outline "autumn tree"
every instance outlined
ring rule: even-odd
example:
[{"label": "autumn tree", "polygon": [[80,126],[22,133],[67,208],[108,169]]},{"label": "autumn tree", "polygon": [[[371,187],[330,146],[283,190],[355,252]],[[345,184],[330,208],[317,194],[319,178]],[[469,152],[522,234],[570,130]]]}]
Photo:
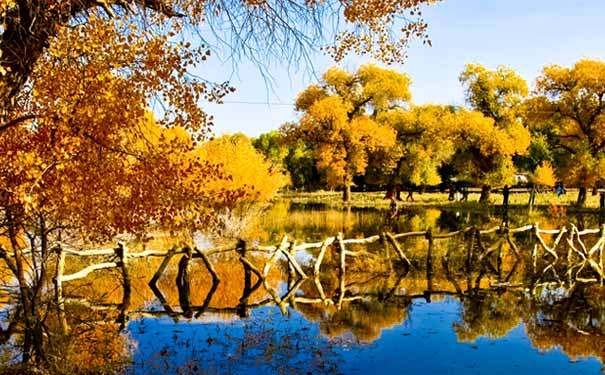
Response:
[{"label": "autumn tree", "polygon": [[512,156],[526,149],[529,142],[528,133],[522,125],[518,124],[513,126],[509,132],[496,126],[494,120],[485,116],[479,112],[460,109],[459,111],[447,116],[444,121],[454,130],[454,145],[456,150],[450,162],[456,171],[459,179],[483,185],[480,201],[485,202],[489,197],[489,193],[492,185],[511,183],[514,172],[514,166],[512,160]]},{"label": "autumn tree", "polygon": [[549,161],[544,161],[537,167],[535,171],[531,177],[532,182],[537,185],[541,186],[552,187],[556,184],[557,178],[554,169],[552,165]]},{"label": "autumn tree", "polygon": [[[444,119],[449,114],[453,112],[453,108],[435,105],[425,105],[423,106],[413,106],[408,110],[397,108],[378,114],[378,122],[392,126],[397,132],[397,146],[388,152],[376,168],[383,168],[382,172],[387,174],[390,183],[409,183],[417,186],[428,185],[436,185],[442,182],[438,170],[444,163],[448,162],[454,152],[453,134],[452,129]],[[386,157],[395,158],[396,167],[391,170],[385,170],[384,165],[388,165],[393,162],[385,161]]]},{"label": "autumn tree", "polygon": [[[455,158],[457,164],[464,167],[460,172],[466,169],[472,170],[473,182],[483,185],[480,202],[488,202],[491,185],[509,183],[514,173],[512,161],[514,155],[525,154],[530,142],[530,134],[520,120],[521,103],[528,92],[527,84],[521,77],[509,68],[502,66],[493,71],[477,64],[468,64],[459,78],[466,90],[466,98],[472,109],[478,112],[491,121],[491,126],[479,117],[475,115],[462,114],[464,119],[475,123],[468,126],[480,132],[474,135],[467,129],[462,130],[464,134],[469,135],[469,143],[465,144],[465,138],[459,138],[463,152],[458,152]],[[481,145],[482,141],[491,144],[491,146]],[[493,139],[485,138],[481,140],[484,136],[497,138]]]},{"label": "autumn tree", "polygon": [[[27,94],[20,97],[14,108],[19,113],[37,113],[25,126],[11,126],[2,131],[0,138],[0,234],[4,239],[0,254],[18,282],[26,335],[23,344],[23,360],[44,360],[44,307],[41,303],[48,279],[47,270],[58,244],[81,240],[106,241],[118,233],[142,234],[148,229],[151,222],[174,230],[199,228],[212,218],[214,210],[242,197],[246,192],[225,189],[220,195],[209,196],[204,184],[224,177],[218,165],[188,156],[195,139],[179,125],[194,121],[204,129],[205,115],[195,103],[199,97],[217,101],[229,89],[225,86],[200,85],[192,88],[183,71],[198,58],[164,38],[157,38],[138,43],[94,17],[78,29],[82,33],[60,38],[50,53],[44,56],[31,74]],[[154,90],[170,92],[173,103],[156,121],[145,106]],[[132,52],[127,57],[114,53],[116,48],[128,48]],[[131,28],[131,34],[146,33]],[[92,45],[80,42],[92,38]],[[111,44],[99,42],[111,39]]]},{"label": "autumn tree", "polygon": [[[0,107],[3,128],[19,122],[20,117],[12,117],[10,112],[39,60],[56,42],[56,36],[61,33],[80,32],[79,27],[88,23],[92,15],[107,25],[119,20],[131,25],[144,25],[155,37],[164,35],[181,41],[199,33],[187,31],[194,27],[202,35],[199,26],[206,25],[216,36],[204,32],[200,39],[221,41],[233,51],[233,56],[245,55],[258,62],[269,55],[293,58],[304,56],[308,49],[326,44],[322,38],[326,24],[340,24],[333,19],[344,20],[342,29],[330,30],[335,39],[327,42],[326,51],[336,59],[342,59],[348,52],[365,53],[388,62],[399,61],[405,57],[405,49],[410,39],[421,37],[427,43],[425,35],[426,25],[421,16],[420,7],[435,0],[346,1],[338,4],[322,1],[291,1],[281,0],[269,1],[247,0],[241,2],[176,0],[55,0],[25,1],[1,0],[0,15],[2,19],[0,46]],[[128,54],[127,50],[115,50],[115,54]],[[104,40],[103,44],[110,44],[111,40]],[[89,47],[94,44],[85,42]]]},{"label": "autumn tree", "polygon": [[605,95],[605,62],[590,60],[580,60],[570,68],[553,65],[545,67],[536,82],[535,94],[527,103],[526,115],[533,128],[544,134],[551,142],[553,149],[563,153],[560,174],[566,183],[580,187],[577,204],[582,207],[585,202],[587,188],[595,186],[599,181],[603,181],[605,174]]},{"label": "autumn tree", "polygon": [[385,111],[395,105],[409,101],[411,95],[409,91],[409,78],[404,74],[370,65],[359,67],[358,72],[350,73],[336,67],[328,70],[323,76],[320,84],[310,86],[299,95],[296,102],[296,110],[303,112],[298,129],[299,135],[313,146],[318,169],[324,171],[329,187],[343,187],[343,201],[350,201],[350,190],[354,176],[361,175],[365,172],[370,154],[378,150],[389,149],[395,145],[395,132],[390,126],[381,124],[375,120],[378,113]]},{"label": "autumn tree", "polygon": [[[152,223],[174,229],[193,229],[206,223],[216,209],[247,197],[246,189],[223,189],[211,196],[205,186],[214,180],[225,178],[220,166],[190,155],[194,142],[204,140],[213,121],[199,106],[201,100],[219,101],[231,88],[191,74],[191,69],[203,63],[211,52],[203,36],[196,40],[192,35],[203,34],[199,25],[208,25],[210,30],[229,30],[224,38],[208,38],[225,41],[235,55],[241,53],[257,61],[260,56],[300,57],[309,48],[322,44],[323,16],[344,19],[346,26],[326,48],[338,60],[350,51],[368,53],[387,61],[401,60],[408,37],[423,36],[426,26],[418,14],[418,7],[430,0],[372,2],[368,0],[343,3],[341,7],[319,1],[246,1],[238,2],[175,0],[26,0],[22,1],[0,0],[0,55],[0,196],[1,234],[6,240],[0,254],[18,281],[25,324],[24,361],[44,359],[43,342],[49,335],[44,332],[43,312],[40,306],[42,292],[46,289],[46,267],[52,256],[53,241],[64,242],[66,238],[83,238],[99,241],[107,240],[117,233],[142,233]],[[170,129],[154,138],[148,127]],[[400,32],[391,33],[393,23],[405,26]],[[148,116],[150,110],[156,115],[152,122]]]},{"label": "autumn tree", "polygon": [[233,204],[240,204],[245,201],[250,202],[265,202],[274,197],[278,190],[288,183],[287,177],[282,170],[269,161],[253,147],[252,140],[243,134],[226,135],[204,142],[192,152],[201,159],[219,166],[226,178],[212,182],[205,187],[211,195],[219,195],[222,190],[233,190],[246,189],[246,196]]}]

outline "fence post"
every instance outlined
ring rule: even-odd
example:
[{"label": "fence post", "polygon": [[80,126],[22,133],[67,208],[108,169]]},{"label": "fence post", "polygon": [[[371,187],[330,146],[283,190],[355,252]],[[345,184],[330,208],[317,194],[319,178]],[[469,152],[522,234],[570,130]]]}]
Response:
[{"label": "fence post", "polygon": [[189,246],[184,248],[185,253],[179,262],[178,267],[178,272],[177,276],[176,281],[179,297],[179,301],[182,310],[185,317],[190,318],[193,316],[191,307],[190,290],[190,280],[189,275],[190,265],[190,261],[192,257],[192,250]]},{"label": "fence post", "polygon": [[244,289],[242,293],[242,297],[239,299],[239,303],[236,308],[238,316],[242,317],[249,317],[249,310],[247,306],[249,297],[251,293],[251,270],[247,263],[241,260],[241,259],[246,257],[246,243],[243,239],[239,239],[236,246],[236,250],[240,256],[240,260],[244,268]]},{"label": "fence post", "polygon": [[128,259],[128,249],[123,242],[118,242],[118,246],[115,250],[115,253],[119,260],[117,264],[121,271],[122,276],[123,292],[123,299],[121,307],[121,313],[118,319],[121,324],[121,328],[124,328],[124,325],[127,319],[127,311],[130,305],[131,299],[131,282],[127,267]]},{"label": "fence post", "polygon": [[346,250],[343,241],[343,236],[342,232],[339,232],[336,237],[339,249],[340,258],[339,269],[339,290],[340,290],[337,307],[339,311],[341,309],[344,298],[346,285],[345,281],[346,271]]},{"label": "fence post", "polygon": [[432,283],[433,271],[432,257],[433,243],[433,239],[432,228],[429,228],[425,235],[428,242],[427,256],[426,263],[427,271],[426,269],[427,285],[427,291],[424,292],[427,303],[431,303],[431,296],[433,287]]}]

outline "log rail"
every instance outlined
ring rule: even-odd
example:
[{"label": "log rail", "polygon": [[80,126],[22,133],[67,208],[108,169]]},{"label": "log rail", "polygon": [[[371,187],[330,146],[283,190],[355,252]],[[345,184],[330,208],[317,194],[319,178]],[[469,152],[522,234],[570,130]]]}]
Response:
[{"label": "log rail", "polygon": [[[177,284],[189,286],[190,260],[199,258],[213,280],[213,289],[221,281],[213,265],[212,256],[229,253],[237,255],[248,274],[254,273],[259,281],[255,287],[261,283],[269,293],[277,306],[284,312],[288,302],[311,303],[292,292],[281,297],[269,286],[267,279],[271,268],[280,257],[286,261],[293,277],[293,283],[299,285],[309,277],[296,259],[296,253],[302,251],[319,250],[310,269],[319,293],[317,300],[325,304],[332,303],[326,297],[319,281],[320,268],[327,252],[331,249],[337,253],[340,281],[336,303],[339,309],[347,299],[344,281],[347,270],[347,258],[373,254],[366,250],[352,251],[346,248],[351,245],[366,245],[383,242],[388,254],[389,245],[393,249],[404,268],[408,269],[414,266],[401,243],[407,239],[416,238],[427,242],[427,276],[430,281],[432,270],[432,251],[434,242],[460,236],[471,236],[471,244],[467,250],[467,269],[472,269],[471,259],[478,259],[480,263],[497,253],[498,269],[502,262],[502,245],[505,241],[519,260],[521,255],[512,238],[514,234],[527,232],[537,240],[530,255],[535,273],[541,248],[542,258],[550,258],[550,263],[542,272],[542,276],[552,271],[556,280],[605,283],[604,265],[605,225],[597,229],[580,230],[573,225],[556,229],[541,229],[537,223],[510,229],[505,225],[482,229],[473,226],[447,233],[435,233],[431,230],[400,233],[384,233],[363,238],[346,239],[339,233],[320,242],[300,243],[284,235],[279,244],[250,246],[241,240],[236,243],[204,250],[187,246],[165,250],[147,250],[132,253],[121,241],[114,249],[78,250],[62,246],[56,248],[57,261],[56,274],[54,278],[55,298],[63,325],[67,327],[64,310],[63,283],[88,277],[92,273],[100,270],[117,268],[121,271],[124,294],[122,307],[128,309],[131,288],[128,267],[131,258],[164,257],[162,262],[148,283],[153,290],[173,257],[182,255],[178,269]],[[63,274],[68,257],[104,257],[102,262],[96,263],[70,274]],[[483,246],[482,236],[497,234],[501,236],[501,240],[491,247]],[[260,269],[251,262],[247,255],[252,253],[264,254],[265,263]],[[563,254],[567,264],[565,275],[558,275],[554,264],[561,259]],[[591,246],[586,246],[583,236],[598,235],[598,240]],[[189,307],[189,317],[192,313],[188,294],[180,296],[181,304]],[[579,277],[583,269],[590,269],[597,277],[591,278]],[[550,246],[542,235],[556,236],[554,242]],[[567,254],[556,250],[567,244]],[[449,252],[442,261],[447,266]],[[501,281],[506,284],[511,274]],[[208,307],[209,300],[204,305]]]}]

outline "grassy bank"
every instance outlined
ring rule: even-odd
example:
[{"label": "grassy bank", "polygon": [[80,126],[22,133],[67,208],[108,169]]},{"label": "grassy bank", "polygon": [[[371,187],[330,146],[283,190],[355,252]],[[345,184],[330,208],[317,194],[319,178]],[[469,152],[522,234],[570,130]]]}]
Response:
[{"label": "grassy bank", "polygon": [[[412,206],[443,207],[469,209],[479,209],[502,205],[503,198],[501,193],[492,193],[490,199],[490,205],[478,203],[480,193],[470,192],[467,202],[448,201],[448,193],[433,192],[420,194],[414,193],[414,202],[405,201],[407,192],[402,192],[401,197],[404,201],[399,201],[397,205]],[[569,189],[567,193],[559,197],[553,192],[536,194],[534,208],[539,209],[545,209],[561,206],[572,212],[581,211],[593,211],[599,208],[599,195],[588,194],[585,207],[578,209],[575,205],[577,197],[577,190]],[[342,192],[336,191],[320,191],[311,193],[285,192],[279,195],[295,203],[316,204],[324,204],[328,206],[342,206]],[[390,203],[389,199],[384,199],[385,192],[353,192],[350,203],[351,207],[388,207]],[[512,191],[509,198],[509,205],[511,209],[527,209],[529,197],[529,192]]]}]

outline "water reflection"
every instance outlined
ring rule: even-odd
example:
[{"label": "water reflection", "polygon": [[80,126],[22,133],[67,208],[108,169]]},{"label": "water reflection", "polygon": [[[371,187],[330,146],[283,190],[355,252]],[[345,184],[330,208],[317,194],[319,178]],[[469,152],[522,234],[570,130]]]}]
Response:
[{"label": "water reflection", "polygon": [[[63,334],[53,305],[49,301],[45,331],[46,357],[55,358],[62,371],[78,373],[83,366],[137,374],[176,373],[366,373],[382,357],[385,373],[463,373],[494,370],[493,359],[480,351],[492,345],[500,351],[495,354],[505,359],[514,345],[515,361],[498,362],[498,370],[507,373],[537,368],[554,373],[599,371],[605,362],[605,290],[599,284],[569,280],[564,255],[555,261],[544,251],[534,258],[530,255],[538,241],[529,231],[515,234],[493,233],[481,235],[472,232],[446,239],[408,239],[401,242],[411,265],[402,264],[391,246],[382,240],[366,249],[372,255],[353,257],[342,273],[339,253],[333,244],[326,253],[318,273],[313,266],[319,251],[310,249],[300,262],[305,279],[283,256],[267,271],[266,281],[261,279],[268,255],[258,254],[219,254],[213,260],[216,278],[204,266],[205,260],[187,252],[167,265],[165,272],[152,283],[148,282],[163,260],[149,259],[129,263],[131,294],[125,305],[120,272],[106,272],[65,285],[65,311],[71,332]],[[385,231],[399,232],[433,229],[435,234],[458,230],[481,219],[487,228],[500,220],[483,213],[458,215],[453,212],[433,210],[407,212],[394,222],[373,211],[358,211],[323,213],[313,211],[305,218],[304,211],[294,208],[279,230],[316,240],[344,229],[350,238]],[[18,305],[8,299],[4,309],[2,330],[3,364],[17,361],[24,336]],[[533,218],[544,228],[558,228],[562,218],[510,216],[511,224],[523,225]],[[272,240],[274,228],[267,224],[251,237]],[[410,363],[410,355],[428,359],[422,368]],[[556,241],[557,234],[543,234],[548,247]],[[584,278],[591,276],[590,268],[575,271]],[[352,245],[347,250],[363,252],[366,247]],[[596,235],[584,241],[594,245]],[[527,339],[534,350],[523,345]],[[399,351],[406,347],[406,358]]]}]

